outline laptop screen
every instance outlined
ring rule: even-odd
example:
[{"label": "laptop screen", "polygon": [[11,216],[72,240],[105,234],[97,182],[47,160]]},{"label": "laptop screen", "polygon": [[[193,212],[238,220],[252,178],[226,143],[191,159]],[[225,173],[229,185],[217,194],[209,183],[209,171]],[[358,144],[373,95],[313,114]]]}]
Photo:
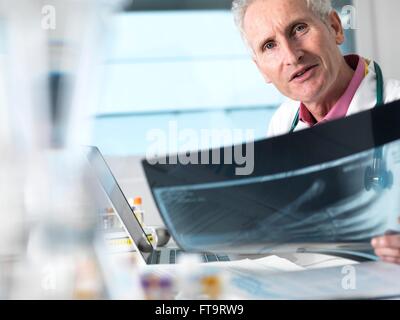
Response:
[{"label": "laptop screen", "polygon": [[87,157],[99,180],[99,181],[107,195],[115,210],[132,240],[146,261],[153,251],[153,248],[149,242],[141,225],[134,214],[126,198],[112,173],[104,158],[97,147],[87,147]]},{"label": "laptop screen", "polygon": [[[238,175],[238,166],[232,158],[225,161],[224,156],[235,154],[236,148],[246,151],[246,145],[236,146],[230,153],[224,148],[191,154],[189,161],[185,154],[144,160],[142,164],[155,200],[166,225],[179,245],[190,252],[199,250],[248,253],[270,253],[291,244],[298,248],[303,247],[364,250],[371,252],[370,241],[372,237],[389,232],[399,231],[400,197],[400,101],[342,119],[315,126],[298,132],[256,142],[248,147],[250,164],[241,164],[251,169],[247,175]],[[216,161],[204,162],[216,155]]]}]

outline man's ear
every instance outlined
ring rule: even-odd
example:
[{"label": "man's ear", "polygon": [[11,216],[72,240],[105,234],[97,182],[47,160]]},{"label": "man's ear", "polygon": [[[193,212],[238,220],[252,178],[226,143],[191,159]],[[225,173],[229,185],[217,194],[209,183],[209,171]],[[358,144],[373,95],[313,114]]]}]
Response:
[{"label": "man's ear", "polygon": [[329,15],[328,22],[329,20],[329,24],[335,34],[335,40],[337,45],[341,45],[345,41],[345,37],[343,28],[341,20],[338,14],[334,9]]},{"label": "man's ear", "polygon": [[270,79],[263,71],[260,67],[257,61],[256,57],[253,56],[252,59],[253,61],[256,65],[259,71],[262,75],[265,80],[268,84],[272,83],[272,81]]}]

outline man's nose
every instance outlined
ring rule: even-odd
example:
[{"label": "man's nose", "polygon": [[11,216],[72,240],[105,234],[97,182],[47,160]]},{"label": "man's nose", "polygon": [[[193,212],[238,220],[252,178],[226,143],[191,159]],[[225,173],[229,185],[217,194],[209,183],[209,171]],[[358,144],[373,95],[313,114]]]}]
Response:
[{"label": "man's nose", "polygon": [[293,44],[289,42],[284,42],[284,44],[282,45],[284,53],[283,52],[284,64],[287,65],[295,65],[299,64],[302,60],[304,56],[304,51],[299,48]]}]

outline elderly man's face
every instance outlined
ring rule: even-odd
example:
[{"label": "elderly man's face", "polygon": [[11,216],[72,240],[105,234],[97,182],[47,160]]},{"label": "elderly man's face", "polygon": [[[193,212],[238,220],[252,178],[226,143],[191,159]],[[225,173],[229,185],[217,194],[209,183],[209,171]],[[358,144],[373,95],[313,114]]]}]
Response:
[{"label": "elderly man's face", "polygon": [[338,77],[340,63],[343,59],[338,47],[344,40],[343,31],[339,17],[336,13],[332,13],[327,24],[321,21],[308,7],[305,0],[257,0],[248,7],[244,20],[244,29],[248,42],[255,54],[254,59],[257,65],[267,82],[274,84],[282,94],[294,100],[305,102],[316,102],[329,92]]}]

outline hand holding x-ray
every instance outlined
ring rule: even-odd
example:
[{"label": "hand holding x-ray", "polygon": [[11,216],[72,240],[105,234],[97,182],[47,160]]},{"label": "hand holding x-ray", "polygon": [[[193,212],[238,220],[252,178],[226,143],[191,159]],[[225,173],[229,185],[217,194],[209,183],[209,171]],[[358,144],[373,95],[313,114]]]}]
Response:
[{"label": "hand holding x-ray", "polygon": [[[383,260],[390,263],[395,263],[400,264],[400,232],[395,232],[389,231],[383,236],[372,239],[371,243],[374,248],[376,254]],[[400,224],[400,217],[399,222]]]}]

